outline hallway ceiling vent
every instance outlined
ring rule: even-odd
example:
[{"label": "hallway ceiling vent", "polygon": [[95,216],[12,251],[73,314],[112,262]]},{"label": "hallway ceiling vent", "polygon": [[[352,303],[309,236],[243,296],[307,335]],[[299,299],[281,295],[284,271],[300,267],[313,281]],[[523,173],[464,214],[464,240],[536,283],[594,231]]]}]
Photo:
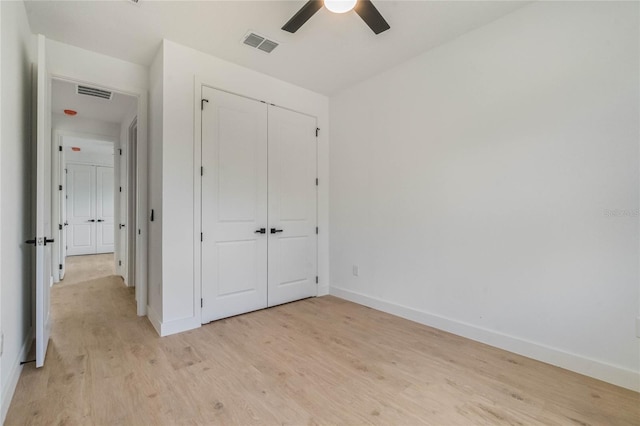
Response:
[{"label": "hallway ceiling vent", "polygon": [[77,94],[90,96],[97,97],[102,99],[111,100],[113,94],[112,92],[96,88],[81,85],[77,85]]},{"label": "hallway ceiling vent", "polygon": [[265,37],[250,31],[243,37],[243,43],[253,48],[257,48],[257,49],[267,53],[271,53],[279,44],[277,41],[270,40]]}]

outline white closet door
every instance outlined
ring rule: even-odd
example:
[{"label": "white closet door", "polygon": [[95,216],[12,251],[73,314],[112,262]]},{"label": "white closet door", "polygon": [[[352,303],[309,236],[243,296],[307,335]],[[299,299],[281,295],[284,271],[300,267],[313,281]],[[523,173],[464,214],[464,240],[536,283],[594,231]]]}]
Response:
[{"label": "white closet door", "polygon": [[68,220],[67,233],[67,255],[73,255],[94,254],[96,247],[96,235],[95,216],[96,196],[95,192],[96,180],[95,166],[83,165],[69,164],[67,176],[67,216]]},{"label": "white closet door", "polygon": [[209,88],[203,87],[202,95],[207,101],[202,112],[202,164],[204,172],[202,179],[202,296],[203,300],[202,323],[267,307],[267,234],[258,232],[267,227],[267,106],[263,103]]},{"label": "white closet door", "polygon": [[114,252],[114,238],[115,234],[114,223],[114,169],[110,167],[104,167],[96,166],[96,246],[95,253],[109,253]]},{"label": "white closet door", "polygon": [[317,273],[316,196],[316,169],[316,118],[281,108],[270,106],[268,111],[269,145],[269,220],[268,305],[272,306],[317,295],[316,277]]}]

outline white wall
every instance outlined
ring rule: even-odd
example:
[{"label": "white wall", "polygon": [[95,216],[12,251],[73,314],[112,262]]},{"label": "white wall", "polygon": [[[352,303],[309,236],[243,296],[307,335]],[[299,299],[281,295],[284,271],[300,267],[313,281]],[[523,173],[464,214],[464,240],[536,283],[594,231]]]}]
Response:
[{"label": "white wall", "polygon": [[32,208],[31,183],[33,169],[31,143],[31,64],[35,57],[35,43],[30,31],[23,2],[0,2],[1,30],[1,97],[2,127],[0,136],[1,146],[0,206],[1,210],[0,231],[2,238],[0,243],[2,255],[0,259],[1,321],[4,338],[3,351],[0,363],[1,379],[0,403],[2,407],[0,422],[4,421],[21,369],[19,363],[24,360],[32,339],[31,318],[32,247],[24,244],[25,239],[34,238],[31,217]]},{"label": "white wall", "polygon": [[79,152],[75,152],[65,147],[65,168],[68,168],[68,164],[81,164],[101,166],[114,167],[114,153],[94,152],[87,152],[85,149]]},{"label": "white wall", "polygon": [[154,222],[149,224],[148,263],[149,267],[148,278],[148,316],[160,334],[160,321],[162,317],[162,189],[163,180],[162,175],[163,122],[164,111],[163,106],[163,75],[164,59],[163,48],[160,48],[150,68],[149,115],[149,202],[148,211],[143,213],[148,216],[150,209],[154,209],[155,217]]},{"label": "white wall", "polygon": [[46,45],[48,69],[52,76],[65,78],[80,82],[92,83],[107,88],[130,94],[138,94],[148,89],[148,68],[143,66],[52,40],[47,39]]},{"label": "white wall", "polygon": [[[638,239],[639,177],[639,69],[638,4],[634,2],[538,2],[426,53],[331,98],[331,168],[331,293],[630,388],[640,389],[640,342],[633,324],[639,311]],[[359,277],[352,275],[352,265],[359,265]],[[607,212],[617,209],[623,212],[618,217]]]},{"label": "white wall", "polygon": [[164,75],[163,82],[162,187],[162,212],[158,215],[162,221],[162,335],[200,326],[199,312],[200,283],[194,275],[195,250],[194,245],[194,174],[196,170],[194,163],[194,117],[201,112],[196,108],[194,94],[194,79],[198,78],[208,85],[246,96],[259,99],[317,116],[321,130],[319,142],[319,224],[320,228],[319,251],[319,272],[321,291],[328,290],[328,185],[322,183],[328,182],[328,99],[323,96],[248,69],[165,40],[163,46]]},{"label": "white wall", "polygon": [[103,136],[110,140],[118,140],[120,136],[120,126],[116,123],[112,123],[79,117],[72,117],[61,114],[52,114],[52,131],[55,135],[56,130],[57,131],[69,132],[97,136]]}]

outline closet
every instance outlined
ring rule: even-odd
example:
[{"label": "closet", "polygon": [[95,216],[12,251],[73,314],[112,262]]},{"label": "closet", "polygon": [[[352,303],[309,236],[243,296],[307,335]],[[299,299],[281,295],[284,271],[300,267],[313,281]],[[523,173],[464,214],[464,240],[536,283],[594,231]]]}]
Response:
[{"label": "closet", "polygon": [[203,86],[202,133],[201,239],[202,323],[317,295],[317,172],[317,155],[316,118],[262,102]]},{"label": "closet", "polygon": [[114,252],[114,176],[112,167],[78,164],[67,164],[67,186],[66,190],[67,202],[66,211],[67,255],[81,255]]}]

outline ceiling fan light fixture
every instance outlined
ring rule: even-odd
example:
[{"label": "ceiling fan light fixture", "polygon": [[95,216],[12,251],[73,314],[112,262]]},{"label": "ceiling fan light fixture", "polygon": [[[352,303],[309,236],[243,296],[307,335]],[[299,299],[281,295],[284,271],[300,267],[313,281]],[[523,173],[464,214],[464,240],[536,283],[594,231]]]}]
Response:
[{"label": "ceiling fan light fixture", "polygon": [[345,13],[351,11],[355,6],[358,0],[324,0],[324,6],[330,11],[334,13]]}]

